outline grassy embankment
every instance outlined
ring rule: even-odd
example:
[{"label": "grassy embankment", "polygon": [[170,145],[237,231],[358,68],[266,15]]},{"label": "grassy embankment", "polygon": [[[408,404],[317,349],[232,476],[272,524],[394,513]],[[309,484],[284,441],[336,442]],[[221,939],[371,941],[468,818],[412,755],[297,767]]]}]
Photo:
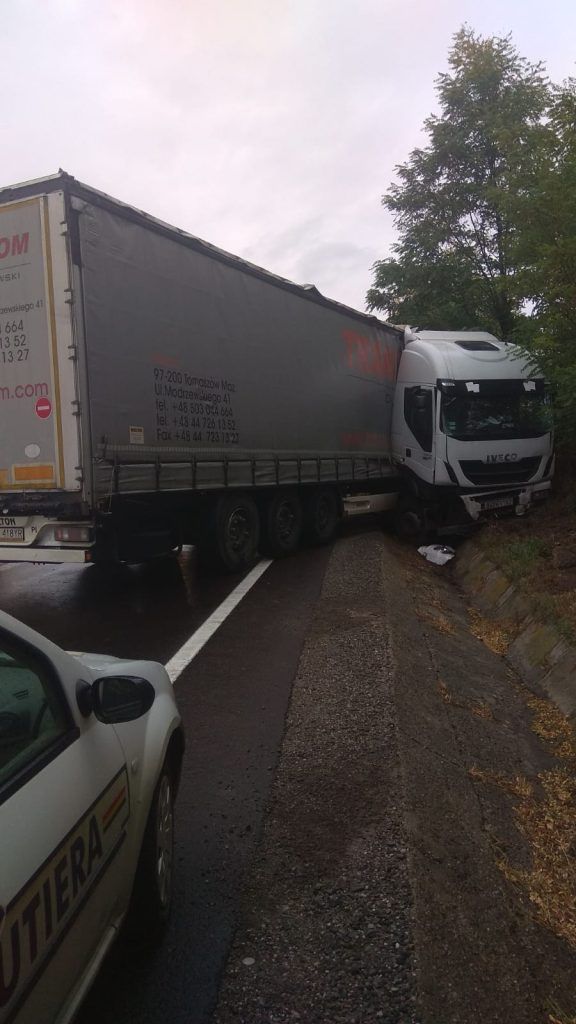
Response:
[{"label": "grassy embankment", "polygon": [[478,541],[488,555],[521,590],[529,595],[543,620],[552,623],[566,640],[576,644],[576,469],[574,464],[560,462],[551,499],[546,504],[536,509],[526,518],[502,519],[491,523],[479,534]]}]

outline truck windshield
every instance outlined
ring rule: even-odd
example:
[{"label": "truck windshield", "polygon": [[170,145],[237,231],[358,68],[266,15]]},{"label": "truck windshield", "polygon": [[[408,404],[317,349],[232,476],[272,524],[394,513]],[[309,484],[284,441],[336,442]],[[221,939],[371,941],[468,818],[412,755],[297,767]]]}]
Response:
[{"label": "truck windshield", "polygon": [[467,395],[451,395],[443,393],[441,403],[441,429],[447,435],[456,439],[465,441],[486,440],[499,440],[505,438],[530,438],[542,436],[552,429],[552,419],[549,398],[545,394],[525,393],[490,395],[483,395],[475,393]]}]

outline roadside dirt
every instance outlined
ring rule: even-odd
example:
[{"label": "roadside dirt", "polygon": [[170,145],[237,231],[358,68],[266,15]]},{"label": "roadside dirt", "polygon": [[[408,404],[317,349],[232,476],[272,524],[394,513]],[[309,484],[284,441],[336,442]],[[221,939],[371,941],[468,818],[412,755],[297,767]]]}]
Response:
[{"label": "roadside dirt", "polygon": [[576,915],[574,741],[571,727],[543,696],[527,690],[502,658],[507,639],[468,607],[447,573],[377,532],[341,540],[334,551],[295,683],[279,769],[257,857],[247,882],[239,926],[223,980],[214,1024],[284,1024],[290,1020],[313,1024],[575,1024]]},{"label": "roadside dirt", "polygon": [[[410,692],[397,688],[398,727],[406,742],[399,744],[405,773],[411,857],[420,1004],[425,1024],[470,1024],[483,1020],[495,1024],[574,1024],[576,1004],[574,927],[576,923],[576,863],[572,852],[576,823],[572,726],[542,694],[527,689],[504,660],[509,637],[494,623],[483,620],[476,610],[469,608],[445,571],[422,566],[416,553],[401,552],[392,624],[399,675],[411,679]],[[409,618],[415,608],[420,630]]]}]

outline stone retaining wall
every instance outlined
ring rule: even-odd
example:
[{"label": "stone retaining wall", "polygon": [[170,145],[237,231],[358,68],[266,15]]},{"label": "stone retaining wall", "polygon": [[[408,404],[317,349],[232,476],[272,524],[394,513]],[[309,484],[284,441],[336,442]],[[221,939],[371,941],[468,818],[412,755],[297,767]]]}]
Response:
[{"label": "stone retaining wall", "polygon": [[576,648],[564,639],[552,624],[542,621],[528,595],[522,593],[490,559],[472,542],[467,542],[459,550],[452,564],[456,579],[473,598],[480,610],[497,619],[512,632],[514,636],[506,656],[528,684],[533,683],[540,685],[565,714],[576,717]]}]

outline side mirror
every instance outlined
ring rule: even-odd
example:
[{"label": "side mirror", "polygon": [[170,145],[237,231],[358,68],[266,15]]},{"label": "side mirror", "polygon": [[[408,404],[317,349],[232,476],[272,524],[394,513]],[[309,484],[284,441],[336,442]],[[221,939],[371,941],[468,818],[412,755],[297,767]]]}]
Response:
[{"label": "side mirror", "polygon": [[111,676],[99,678],[92,685],[93,711],[97,719],[106,724],[113,724],[132,721],[138,719],[148,711],[153,703],[156,695],[154,688],[150,682],[140,677],[124,676]]}]

